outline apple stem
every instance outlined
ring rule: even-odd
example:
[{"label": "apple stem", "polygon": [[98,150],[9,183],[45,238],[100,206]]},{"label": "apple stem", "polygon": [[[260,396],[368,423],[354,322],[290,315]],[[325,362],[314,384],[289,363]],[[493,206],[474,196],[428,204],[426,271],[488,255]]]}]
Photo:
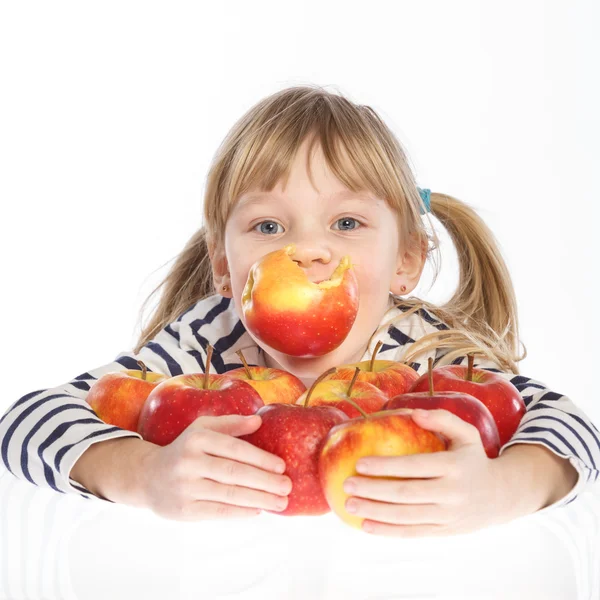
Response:
[{"label": "apple stem", "polygon": [[142,361],[138,360],[137,363],[140,366],[142,370],[142,380],[146,380],[147,367],[145,365]]},{"label": "apple stem", "polygon": [[371,373],[374,369],[374,364],[376,356],[380,348],[383,344],[383,341],[380,340],[377,344],[374,350],[369,366],[369,370]]},{"label": "apple stem", "polygon": [[304,403],[304,408],[308,407],[309,399],[313,391],[320,381],[321,381],[331,374],[338,370],[336,367],[332,367],[332,368],[326,371],[319,376],[312,385],[308,391]]},{"label": "apple stem", "polygon": [[248,379],[252,380],[253,379],[252,374],[243,354],[241,350],[238,350],[236,353],[240,358],[244,366],[245,371],[248,377]]},{"label": "apple stem", "polygon": [[209,344],[207,350],[206,367],[204,375],[203,385],[203,389],[208,389],[209,385],[209,373],[212,355],[213,353],[213,346]]},{"label": "apple stem", "polygon": [[429,391],[429,396],[433,396],[434,392],[433,379],[433,358],[429,356],[428,363],[428,369]]},{"label": "apple stem", "polygon": [[467,379],[468,381],[472,381],[473,372],[474,354],[472,353],[467,354],[468,360],[468,364]]},{"label": "apple stem", "polygon": [[368,414],[355,402],[349,397],[344,399],[344,401],[349,403],[357,409],[366,420],[368,418]]},{"label": "apple stem", "polygon": [[354,374],[348,388],[347,392],[346,392],[348,396],[351,396],[351,391],[360,371],[360,367],[356,367]]}]

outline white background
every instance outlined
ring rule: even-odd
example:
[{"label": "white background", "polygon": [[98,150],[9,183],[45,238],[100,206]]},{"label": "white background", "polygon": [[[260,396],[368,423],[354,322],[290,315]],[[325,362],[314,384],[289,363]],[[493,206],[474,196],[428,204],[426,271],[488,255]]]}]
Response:
[{"label": "white background", "polygon": [[[496,234],[514,280],[519,305],[522,338],[529,351],[520,371],[569,396],[599,424],[597,295],[599,279],[598,176],[600,127],[598,74],[600,7],[596,1],[509,1],[494,3],[468,1],[358,2],[118,2],[1,3],[0,8],[0,255],[2,259],[2,410],[28,392],[59,385],[90,369],[106,364],[137,341],[139,309],[201,222],[205,178],[213,153],[234,122],[259,99],[290,85],[316,83],[376,109],[405,146],[420,186],[455,196],[474,206]],[[435,302],[449,297],[457,281],[455,256],[442,230],[444,241],[442,275],[431,291],[427,280],[416,290]]]}]

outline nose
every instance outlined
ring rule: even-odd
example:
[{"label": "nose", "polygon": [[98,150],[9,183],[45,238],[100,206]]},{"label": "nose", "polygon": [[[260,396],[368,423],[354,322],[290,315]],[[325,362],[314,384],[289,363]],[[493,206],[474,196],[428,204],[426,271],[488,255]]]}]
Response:
[{"label": "nose", "polygon": [[326,265],[330,262],[332,258],[330,250],[325,245],[314,242],[296,243],[296,251],[291,257],[299,266],[309,270],[314,262],[319,262]]}]

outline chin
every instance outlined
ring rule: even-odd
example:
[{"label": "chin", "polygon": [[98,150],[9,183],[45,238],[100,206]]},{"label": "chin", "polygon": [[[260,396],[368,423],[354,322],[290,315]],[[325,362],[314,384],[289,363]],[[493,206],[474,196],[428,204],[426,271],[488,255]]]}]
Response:
[{"label": "chin", "polygon": [[360,361],[366,349],[366,343],[364,348],[357,348],[351,345],[353,341],[348,337],[344,343],[330,353],[317,357],[305,358],[289,355],[276,351],[264,344],[260,344],[264,351],[279,364],[282,369],[291,373],[302,380],[308,380],[313,381],[325,371],[331,368],[345,364]]}]

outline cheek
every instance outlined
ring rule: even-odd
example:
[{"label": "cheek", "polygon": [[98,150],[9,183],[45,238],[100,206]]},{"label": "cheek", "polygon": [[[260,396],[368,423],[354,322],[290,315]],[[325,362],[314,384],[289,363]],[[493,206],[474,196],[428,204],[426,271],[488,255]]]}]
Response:
[{"label": "cheek", "polygon": [[389,274],[384,265],[372,261],[372,267],[356,266],[355,270],[358,280],[360,297],[370,296],[378,297],[383,293],[388,290],[390,282],[389,279]]},{"label": "cheek", "polygon": [[245,266],[238,267],[232,275],[232,279],[234,290],[241,296],[247,281],[251,265],[247,266],[243,265]]}]

